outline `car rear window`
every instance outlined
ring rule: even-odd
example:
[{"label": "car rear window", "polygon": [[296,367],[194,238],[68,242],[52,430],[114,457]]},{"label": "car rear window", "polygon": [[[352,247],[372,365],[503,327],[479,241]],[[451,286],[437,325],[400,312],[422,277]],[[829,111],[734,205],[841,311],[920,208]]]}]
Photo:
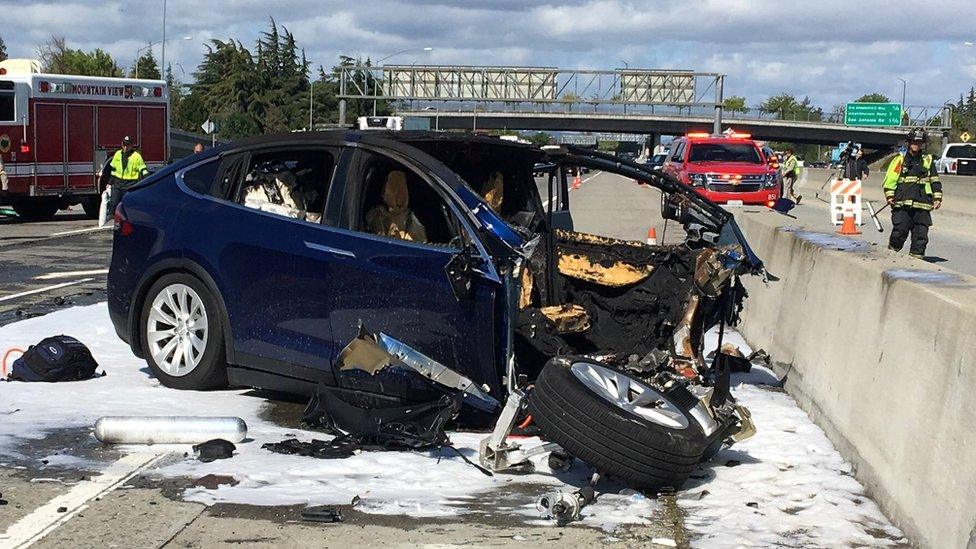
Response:
[{"label": "car rear window", "polygon": [[688,161],[692,163],[697,162],[738,162],[756,164],[761,164],[762,160],[757,149],[754,145],[746,143],[695,143],[691,147]]},{"label": "car rear window", "polygon": [[951,158],[976,158],[976,145],[958,145],[949,147],[945,155],[945,156]]},{"label": "car rear window", "polygon": [[204,163],[187,170],[183,175],[183,183],[190,189],[201,194],[210,194],[216,177],[219,165],[218,158],[214,158]]}]

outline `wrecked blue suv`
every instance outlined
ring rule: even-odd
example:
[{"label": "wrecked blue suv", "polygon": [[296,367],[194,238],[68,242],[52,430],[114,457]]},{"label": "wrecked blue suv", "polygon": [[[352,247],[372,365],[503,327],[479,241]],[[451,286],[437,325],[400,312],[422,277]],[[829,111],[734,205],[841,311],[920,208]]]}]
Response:
[{"label": "wrecked blue suv", "polygon": [[[432,371],[449,373],[450,384],[475,398],[473,407],[495,418],[508,398],[538,384],[540,397],[528,403],[544,433],[597,467],[611,455],[615,474],[643,487],[680,483],[709,448],[751,428],[731,398],[705,398],[714,388],[715,368],[703,360],[703,332],[720,321],[733,319],[743,295],[737,276],[762,269],[728,213],[666,175],[593,151],[565,147],[539,148],[482,136],[436,133],[335,131],[258,137],[219,147],[159,171],[128,192],[115,212],[114,246],[108,282],[109,311],[117,333],[167,387],[200,390],[235,385],[311,394],[318,383],[342,388],[359,397],[409,399],[409,389],[345,374],[340,353],[367,330],[381,335],[377,342],[416,354]],[[678,246],[654,246],[573,232],[568,200],[568,174],[580,167],[604,170],[655,186],[673,196],[672,217],[686,228],[687,241]],[[609,441],[601,424],[631,415],[641,433]],[[681,442],[673,458],[639,449]]]}]

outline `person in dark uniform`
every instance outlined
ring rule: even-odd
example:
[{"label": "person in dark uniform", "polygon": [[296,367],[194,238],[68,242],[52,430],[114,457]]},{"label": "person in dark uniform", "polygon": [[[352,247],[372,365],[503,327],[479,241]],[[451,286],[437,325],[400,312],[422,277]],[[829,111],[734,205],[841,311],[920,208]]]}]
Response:
[{"label": "person in dark uniform", "polygon": [[927,244],[929,228],[932,224],[931,211],[941,208],[943,196],[941,183],[932,155],[922,153],[927,138],[923,128],[913,128],[907,136],[908,149],[904,155],[897,155],[889,165],[884,182],[884,192],[888,203],[892,209],[892,229],[889,242],[889,250],[900,251],[911,234],[910,255],[920,259],[924,257]]}]

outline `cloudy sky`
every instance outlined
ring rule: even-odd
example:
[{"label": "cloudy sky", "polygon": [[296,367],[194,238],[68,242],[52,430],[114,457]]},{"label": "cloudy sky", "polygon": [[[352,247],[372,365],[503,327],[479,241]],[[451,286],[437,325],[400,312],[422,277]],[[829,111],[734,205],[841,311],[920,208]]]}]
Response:
[{"label": "cloudy sky", "polygon": [[[919,0],[902,3],[878,0],[726,0],[644,1],[606,0],[547,3],[524,0],[443,1],[431,0],[288,1],[268,0],[168,0],[167,37],[193,36],[193,40],[169,40],[166,56],[179,77],[184,69],[188,77],[201,59],[205,43],[212,38],[237,38],[250,46],[271,17],[292,31],[314,65],[332,66],[340,53],[378,58],[403,49],[433,47],[431,53],[404,53],[389,62],[476,65],[487,64],[611,69],[624,66],[648,68],[678,68],[727,73],[726,95],[744,95],[751,106],[780,91],[810,96],[815,104],[828,108],[876,90],[900,101],[902,89],[899,77],[906,79],[908,105],[938,105],[976,84],[976,47],[964,44],[976,41],[976,0]],[[0,0],[0,32],[12,57],[29,56],[52,35],[65,35],[71,48],[106,48],[123,66],[131,63],[137,49],[161,38],[163,0],[119,2],[112,1],[12,2]]]}]

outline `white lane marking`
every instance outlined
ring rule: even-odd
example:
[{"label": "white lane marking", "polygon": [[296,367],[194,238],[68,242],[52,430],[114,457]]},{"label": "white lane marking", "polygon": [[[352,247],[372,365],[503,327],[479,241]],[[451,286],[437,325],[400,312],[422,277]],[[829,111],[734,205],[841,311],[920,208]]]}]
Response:
[{"label": "white lane marking", "polygon": [[27,291],[2,297],[0,297],[0,302],[6,301],[34,294],[41,293],[87,282],[94,280],[93,278],[86,278],[78,280],[63,283]]},{"label": "white lane marking", "polygon": [[[136,453],[123,457],[111,465],[100,475],[92,479],[80,482],[72,487],[67,493],[55,497],[9,527],[4,534],[0,535],[0,545],[14,548],[27,547],[45,536],[88,507],[89,502],[110,492],[143,470],[155,464],[169,454]],[[59,513],[60,508],[67,509]]]},{"label": "white lane marking", "polygon": [[602,171],[598,171],[594,173],[594,174],[587,178],[582,180],[581,183],[581,184],[586,182],[603,173]]},{"label": "white lane marking", "polygon": [[[603,173],[602,171],[597,171],[592,175],[585,179],[581,180],[581,184],[586,182]],[[544,200],[543,204],[544,208],[548,208],[548,206],[552,199]],[[574,190],[571,184],[568,189],[570,191]]]},{"label": "white lane marking", "polygon": [[50,234],[51,237],[88,233],[106,230],[109,230],[113,228],[111,225],[106,225],[106,226],[81,229],[60,232]]},{"label": "white lane marking", "polygon": [[69,278],[77,276],[86,276],[107,274],[110,270],[106,269],[99,269],[97,270],[74,271],[49,273],[34,277],[34,280],[49,280],[63,278]]}]

